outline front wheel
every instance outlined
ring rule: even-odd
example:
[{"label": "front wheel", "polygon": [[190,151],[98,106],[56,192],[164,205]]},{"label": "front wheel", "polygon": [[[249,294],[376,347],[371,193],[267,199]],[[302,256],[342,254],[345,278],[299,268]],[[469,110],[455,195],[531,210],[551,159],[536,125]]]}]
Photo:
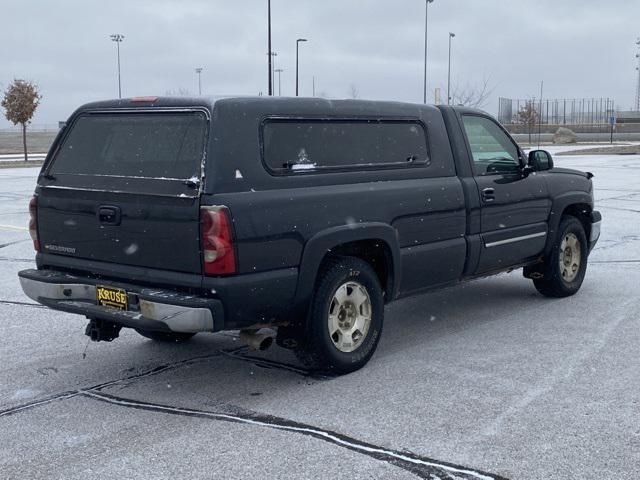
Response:
[{"label": "front wheel", "polygon": [[362,368],[369,360],[375,352],[383,327],[384,307],[383,293],[377,275],[371,266],[364,261],[353,257],[337,257],[327,261],[321,270],[311,304],[308,319],[303,332],[304,340],[296,350],[297,357],[307,366],[313,369],[338,374],[346,374]]},{"label": "front wheel", "polygon": [[567,216],[562,219],[559,229],[559,234],[555,241],[551,253],[547,258],[543,270],[543,278],[533,280],[537,290],[545,296],[559,298],[571,296],[578,292],[581,287],[586,273],[588,256],[588,245],[583,225],[576,217]]}]

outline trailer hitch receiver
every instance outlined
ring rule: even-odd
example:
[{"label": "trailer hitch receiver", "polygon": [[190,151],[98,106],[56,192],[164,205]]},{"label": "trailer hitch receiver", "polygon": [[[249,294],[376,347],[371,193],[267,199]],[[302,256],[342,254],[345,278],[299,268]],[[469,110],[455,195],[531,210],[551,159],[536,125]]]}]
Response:
[{"label": "trailer hitch receiver", "polygon": [[109,321],[98,319],[89,319],[89,322],[84,333],[94,342],[111,342],[119,337],[121,326]]}]

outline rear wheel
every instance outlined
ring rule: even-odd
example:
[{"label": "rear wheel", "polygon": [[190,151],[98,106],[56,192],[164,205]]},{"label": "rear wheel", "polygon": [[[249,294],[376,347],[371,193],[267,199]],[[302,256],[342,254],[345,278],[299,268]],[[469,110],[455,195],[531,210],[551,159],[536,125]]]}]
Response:
[{"label": "rear wheel", "polygon": [[377,275],[371,266],[362,260],[352,257],[337,257],[327,261],[322,269],[317,282],[307,322],[301,335],[304,339],[296,350],[296,354],[303,363],[312,369],[339,374],[349,373],[361,368],[369,361],[376,349],[383,327],[384,306],[383,293]]},{"label": "rear wheel", "polygon": [[153,331],[136,330],[137,332],[144,337],[158,342],[169,343],[183,343],[188,341],[197,334],[194,333],[163,332]]},{"label": "rear wheel", "polygon": [[546,296],[559,298],[571,296],[578,292],[581,287],[586,273],[588,254],[588,245],[583,225],[577,218],[570,216],[565,216],[560,223],[559,233],[553,246],[551,253],[546,260],[543,270],[543,278],[534,280],[534,285],[540,293]]}]

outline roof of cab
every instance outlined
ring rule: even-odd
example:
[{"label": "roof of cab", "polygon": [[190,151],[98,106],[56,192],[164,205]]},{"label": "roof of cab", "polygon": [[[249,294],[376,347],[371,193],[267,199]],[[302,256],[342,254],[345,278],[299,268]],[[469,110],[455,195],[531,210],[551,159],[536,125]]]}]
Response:
[{"label": "roof of cab", "polygon": [[204,107],[210,109],[213,107],[218,98],[208,97],[167,97],[146,96],[142,97],[137,97],[118,99],[97,101],[85,104],[78,108],[78,111],[113,109],[152,108],[171,108]]},{"label": "roof of cab", "polygon": [[226,106],[248,108],[253,111],[263,109],[269,112],[273,112],[279,109],[286,111],[300,109],[305,112],[316,110],[320,113],[329,111],[337,113],[353,114],[353,112],[363,115],[380,115],[388,112],[396,115],[404,112],[407,115],[417,115],[420,110],[427,109],[436,109],[440,107],[432,105],[387,101],[355,100],[335,100],[319,98],[291,97],[266,97],[218,96],[220,97],[203,96],[185,97],[137,97],[93,102],[82,105],[75,113],[94,110],[142,109],[185,108],[204,108],[212,112],[218,102]]}]

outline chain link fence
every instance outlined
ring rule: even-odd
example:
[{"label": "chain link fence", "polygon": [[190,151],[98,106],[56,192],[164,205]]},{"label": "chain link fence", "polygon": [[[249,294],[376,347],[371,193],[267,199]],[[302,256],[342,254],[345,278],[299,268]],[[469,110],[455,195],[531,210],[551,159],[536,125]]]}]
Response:
[{"label": "chain link fence", "polygon": [[536,122],[545,125],[569,126],[608,125],[610,117],[615,116],[615,103],[613,99],[609,98],[556,99],[545,99],[541,100],[533,98],[529,99],[511,99],[500,97],[499,102],[498,119],[502,124],[509,125],[526,123],[520,113],[527,108],[534,111],[536,116]]}]

